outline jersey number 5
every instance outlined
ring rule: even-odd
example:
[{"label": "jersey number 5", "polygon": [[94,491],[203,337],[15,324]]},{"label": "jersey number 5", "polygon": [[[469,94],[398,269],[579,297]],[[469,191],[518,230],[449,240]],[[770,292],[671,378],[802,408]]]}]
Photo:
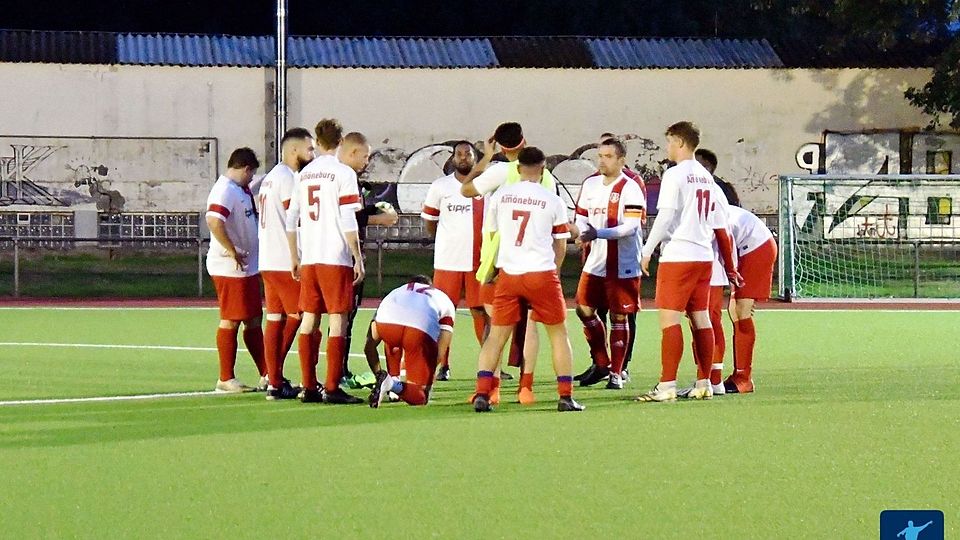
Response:
[{"label": "jersey number 5", "polygon": [[698,207],[698,216],[700,216],[701,221],[705,221],[708,219],[709,215],[713,208],[711,206],[711,191],[709,190],[698,189],[696,192]]},{"label": "jersey number 5", "polygon": [[308,202],[310,206],[309,216],[311,220],[318,221],[320,212],[320,200],[316,193],[320,190],[320,185],[310,185],[307,192],[308,198]]},{"label": "jersey number 5", "polygon": [[520,225],[518,235],[515,244],[517,246],[521,246],[524,238],[527,225],[531,215],[530,211],[513,210],[512,215],[512,220],[520,220]]}]

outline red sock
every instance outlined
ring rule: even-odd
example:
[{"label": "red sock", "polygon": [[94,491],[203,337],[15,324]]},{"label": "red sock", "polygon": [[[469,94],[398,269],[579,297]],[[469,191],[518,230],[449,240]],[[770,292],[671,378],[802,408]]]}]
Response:
[{"label": "red sock", "polygon": [[260,376],[263,377],[267,375],[267,372],[264,349],[264,338],[262,329],[259,325],[251,327],[245,325],[243,333],[243,341],[248,351],[252,357]]},{"label": "red sock", "polygon": [[495,386],[495,379],[498,383],[498,378],[494,377],[493,373],[489,371],[478,371],[476,386],[476,394],[483,394],[489,396]]},{"label": "red sock", "polygon": [[343,355],[346,339],[342,336],[329,336],[327,344],[326,354],[327,372],[326,370],[325,388],[327,392],[332,392],[338,389],[340,380],[342,375],[343,361]]},{"label": "red sock", "polygon": [[278,359],[280,368],[279,370],[282,375],[284,362],[287,355],[289,353],[294,342],[297,338],[300,324],[300,319],[294,318],[287,316],[284,321],[282,333],[282,342],[279,350]]},{"label": "red sock", "polygon": [[662,370],[660,382],[672,381],[676,381],[678,369],[683,353],[683,333],[679,324],[662,329],[661,346],[661,354]]},{"label": "red sock", "polygon": [[748,379],[752,376],[752,360],[756,338],[756,332],[753,318],[739,320],[735,323],[734,342],[734,359],[735,375]]},{"label": "red sock", "polygon": [[723,327],[722,319],[718,316],[715,321],[711,316],[711,323],[714,334],[714,350],[713,363],[718,363],[722,364],[724,360],[726,343]]},{"label": "red sock", "polygon": [[534,378],[534,373],[522,373],[520,379],[519,387],[528,389],[532,390],[533,386]]},{"label": "red sock", "polygon": [[237,335],[239,328],[230,329],[218,328],[216,339],[219,361],[220,381],[226,381],[235,378],[234,370],[237,352]]},{"label": "red sock", "polygon": [[476,336],[478,343],[482,345],[484,339],[485,325],[485,317],[481,314],[478,313],[471,310],[472,314],[473,324]]},{"label": "red sock", "polygon": [[572,394],[572,377],[568,375],[566,376],[558,376],[557,381],[558,395],[561,397],[570,397]]},{"label": "red sock", "polygon": [[619,374],[623,371],[623,366],[625,361],[627,346],[629,342],[629,329],[627,321],[625,319],[623,322],[611,322],[610,346],[611,372]]},{"label": "red sock", "polygon": [[319,352],[319,343],[314,334],[301,334],[300,333],[298,338],[298,349],[301,371],[301,383],[305,389],[316,389],[318,385],[316,370]]},{"label": "red sock", "polygon": [[270,385],[277,389],[282,382],[282,373],[279,361],[280,350],[282,345],[281,341],[282,337],[282,321],[267,319],[263,335],[264,347],[264,353],[269,381]]},{"label": "red sock", "polygon": [[592,355],[595,365],[606,368],[610,366],[610,359],[607,352],[606,345],[606,331],[603,323],[595,313],[592,317],[580,317],[584,327],[584,334]]},{"label": "red sock", "polygon": [[702,328],[693,330],[693,342],[694,347],[697,351],[697,380],[710,379],[712,367],[712,361],[714,353],[714,337],[712,328]]},{"label": "red sock", "polygon": [[409,383],[404,383],[403,387],[399,395],[400,399],[409,404],[414,406],[426,404],[427,400],[424,390],[420,385]]}]

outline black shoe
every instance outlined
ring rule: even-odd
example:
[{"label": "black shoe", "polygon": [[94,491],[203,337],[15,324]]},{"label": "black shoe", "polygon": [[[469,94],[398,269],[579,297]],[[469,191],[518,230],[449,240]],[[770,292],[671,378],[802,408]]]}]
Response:
[{"label": "black shoe", "polygon": [[323,394],[319,388],[315,389],[310,389],[304,388],[299,392],[298,399],[303,403],[323,403]]},{"label": "black shoe", "polygon": [[490,412],[492,408],[489,402],[489,397],[484,394],[477,394],[473,402],[474,406],[475,412]]},{"label": "black shoe", "polygon": [[589,374],[591,373],[594,368],[595,364],[593,364],[591,359],[591,363],[590,365],[586,370],[579,374],[573,377],[574,382],[575,381],[580,381]]},{"label": "black shoe", "polygon": [[727,378],[729,379],[724,380],[723,384],[726,394],[734,394],[739,393],[739,389],[735,383],[731,378]]},{"label": "black shoe", "polygon": [[500,379],[503,380],[513,380],[514,378],[510,373],[506,372],[501,372]]},{"label": "black shoe", "polygon": [[557,410],[560,412],[583,411],[585,407],[577,402],[570,396],[561,396],[558,401]]},{"label": "black shoe", "polygon": [[338,387],[337,389],[332,392],[324,392],[323,401],[329,404],[360,404],[364,402],[363,399],[350,395]]},{"label": "black shoe", "polygon": [[371,408],[378,408],[389,392],[389,388],[386,387],[386,382],[389,376],[386,371],[381,370],[376,375],[376,381],[370,395],[368,400]]},{"label": "black shoe", "polygon": [[450,371],[449,366],[441,366],[436,376],[435,380],[440,381],[449,381],[450,377]]},{"label": "black shoe", "polygon": [[266,400],[288,400],[297,398],[300,390],[292,387],[288,381],[284,381],[279,388],[268,387],[266,394]]},{"label": "black shoe", "polygon": [[609,374],[609,369],[598,366],[594,364],[591,366],[580,380],[580,386],[585,387],[593,385],[607,378]]}]

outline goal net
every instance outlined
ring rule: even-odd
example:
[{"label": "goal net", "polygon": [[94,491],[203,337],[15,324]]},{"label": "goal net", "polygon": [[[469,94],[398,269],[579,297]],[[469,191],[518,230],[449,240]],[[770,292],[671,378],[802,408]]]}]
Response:
[{"label": "goal net", "polygon": [[785,299],[826,298],[960,298],[960,207],[960,175],[875,175],[851,176],[806,175],[780,177],[779,227],[781,248],[780,267],[780,293]]}]

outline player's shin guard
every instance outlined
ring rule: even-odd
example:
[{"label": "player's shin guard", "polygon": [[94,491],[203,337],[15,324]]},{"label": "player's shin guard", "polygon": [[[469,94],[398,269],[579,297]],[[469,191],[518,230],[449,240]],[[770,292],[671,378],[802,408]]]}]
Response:
[{"label": "player's shin guard", "polygon": [[694,329],[693,334],[694,347],[697,351],[697,380],[709,379],[710,377],[714,352],[714,337],[712,328]]},{"label": "player's shin guard", "polygon": [[261,377],[266,376],[268,373],[266,366],[264,347],[264,339],[262,329],[259,325],[253,326],[249,326],[245,325],[243,333],[243,341],[254,362],[257,369]]},{"label": "player's shin guard", "polygon": [[298,349],[301,371],[301,382],[304,388],[312,390],[317,388],[318,384],[316,369],[319,353],[319,338],[316,333],[306,334],[300,333],[298,340]]},{"label": "player's shin guard", "polygon": [[661,355],[662,369],[660,381],[665,382],[676,381],[678,369],[683,353],[683,334],[680,324],[662,329],[661,344]]},{"label": "player's shin guard", "polygon": [[218,328],[216,339],[219,361],[220,381],[226,381],[235,378],[235,374],[234,370],[237,352],[237,337],[239,326],[231,329]]},{"label": "player's shin guard", "polygon": [[329,336],[327,341],[326,358],[327,368],[325,382],[325,388],[327,392],[332,392],[338,389],[340,380],[342,376],[343,362],[342,360],[345,349],[346,339],[342,336]]},{"label": "player's shin guard", "polygon": [[629,341],[629,330],[628,323],[625,321],[611,323],[610,342],[610,346],[611,372],[619,374],[623,371],[627,349]]},{"label": "player's shin guard", "polygon": [[282,331],[283,321],[267,319],[263,336],[264,346],[264,354],[269,380],[269,384],[275,388],[279,388],[282,382],[282,370],[279,357],[281,353],[282,341]]},{"label": "player's shin guard", "polygon": [[557,376],[557,385],[558,395],[561,397],[572,397],[572,380],[573,380],[571,375],[563,375],[561,376]]},{"label": "player's shin guard", "polygon": [[606,331],[602,321],[596,314],[589,317],[582,315],[578,309],[577,314],[583,324],[585,337],[591,352],[594,363],[601,367],[607,368],[610,364],[610,360],[606,348]]},{"label": "player's shin guard", "polygon": [[750,379],[752,375],[752,358],[754,350],[756,338],[755,324],[752,318],[737,320],[735,324],[734,343],[734,358],[735,376]]},{"label": "player's shin guard", "polygon": [[403,384],[403,387],[401,391],[398,395],[400,399],[410,405],[418,406],[419,405],[425,405],[427,401],[427,397],[423,389],[420,385],[407,382]]}]

